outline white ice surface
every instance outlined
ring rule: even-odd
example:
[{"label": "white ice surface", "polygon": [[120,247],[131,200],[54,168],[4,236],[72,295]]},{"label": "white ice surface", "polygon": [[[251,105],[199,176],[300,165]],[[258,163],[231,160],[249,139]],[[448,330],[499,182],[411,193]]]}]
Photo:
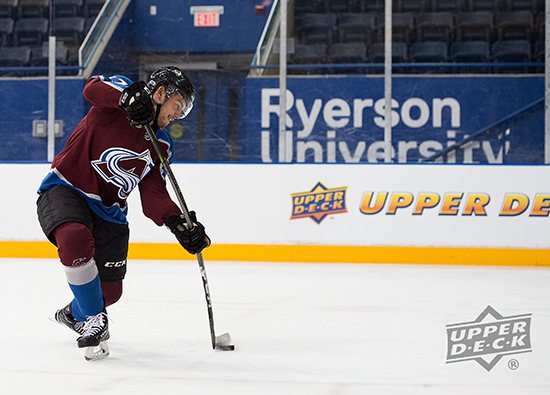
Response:
[{"label": "white ice surface", "polygon": [[[388,265],[302,264],[206,262],[212,297],[217,334],[230,332],[236,351],[213,351],[210,344],[208,320],[198,265],[192,261],[133,261],[129,263],[123,298],[108,310],[111,320],[110,358],[96,362],[86,362],[72,332],[48,320],[55,310],[64,306],[72,298],[60,264],[57,260],[19,259],[0,259],[1,334],[0,339],[0,394],[285,394],[484,394],[550,394],[550,270],[539,268],[503,268]],[[503,357],[489,373],[474,361],[446,364],[446,325],[474,320],[489,304],[504,316],[532,313],[532,352],[513,356],[519,363],[518,370],[510,370],[507,363],[512,357]]]}]

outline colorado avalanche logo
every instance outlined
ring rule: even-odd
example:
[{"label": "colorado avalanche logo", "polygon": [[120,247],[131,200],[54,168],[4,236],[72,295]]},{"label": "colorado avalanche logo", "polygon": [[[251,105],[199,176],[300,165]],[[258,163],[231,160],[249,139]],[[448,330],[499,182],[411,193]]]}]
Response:
[{"label": "colorado avalanche logo", "polygon": [[150,154],[148,150],[138,154],[130,150],[122,148],[111,148],[103,152],[99,160],[92,161],[91,163],[94,168],[106,182],[111,183],[119,188],[118,195],[120,199],[125,199],[129,194],[138,184],[154,165]]}]

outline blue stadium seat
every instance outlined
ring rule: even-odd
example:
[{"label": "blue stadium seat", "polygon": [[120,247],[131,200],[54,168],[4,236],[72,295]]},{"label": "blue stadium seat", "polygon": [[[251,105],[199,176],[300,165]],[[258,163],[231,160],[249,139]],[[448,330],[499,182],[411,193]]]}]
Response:
[{"label": "blue stadium seat", "polygon": [[10,18],[14,19],[17,18],[17,12],[18,0],[0,0],[0,17],[3,18]]},{"label": "blue stadium seat", "polygon": [[[533,57],[533,61],[539,63],[545,63],[546,59],[545,52],[545,47],[546,45],[545,40],[540,40],[535,43],[535,51]],[[545,71],[545,67],[544,65],[541,67],[537,67],[535,71],[538,73],[544,73]]]},{"label": "blue stadium seat", "polygon": [[461,12],[465,10],[464,3],[468,0],[432,0],[431,5],[431,12],[451,12],[456,13]]},{"label": "blue stadium seat", "polygon": [[309,13],[322,13],[326,11],[325,6],[325,0],[294,0],[294,11],[295,15],[301,15]]},{"label": "blue stadium seat", "polygon": [[86,18],[85,23],[84,33],[85,37],[87,35],[96,19],[96,17],[89,17],[91,18]]},{"label": "blue stadium seat", "polygon": [[[384,12],[385,8],[385,1],[383,0],[358,0],[357,6],[356,7],[358,12],[365,12],[363,13],[370,12],[380,13]],[[394,7],[393,11],[396,12],[396,10]]]},{"label": "blue stadium seat", "polygon": [[320,43],[324,43],[330,46],[334,42],[336,41],[337,31],[337,18],[335,14],[305,14],[302,19],[301,29],[299,39],[299,43],[307,44]]},{"label": "blue stadium seat", "polygon": [[94,17],[98,15],[106,1],[107,0],[85,0],[83,10],[83,15],[85,18]]},{"label": "blue stadium seat", "polygon": [[72,17],[83,16],[83,8],[84,0],[53,0],[54,11],[54,15],[57,19],[57,17]]},{"label": "blue stadium seat", "polygon": [[[49,64],[49,59],[48,44],[47,42],[42,46],[40,46],[31,48],[31,55],[30,66],[35,67],[47,67]],[[56,48],[56,66],[63,66],[66,64],[66,60],[68,51],[66,47],[60,43],[57,43]],[[32,71],[28,72],[29,76],[44,76],[48,74],[48,70],[41,70],[39,71]]]},{"label": "blue stadium seat", "polygon": [[[396,64],[399,63],[406,63],[408,60],[408,47],[406,43],[402,42],[392,42],[392,63]],[[369,48],[368,53],[368,61],[372,63],[384,63],[385,59],[385,43],[375,43]],[[384,68],[372,68],[368,73],[375,74],[380,74],[384,72]],[[393,73],[398,74],[403,74],[408,71],[404,68],[399,68],[393,67]]]},{"label": "blue stadium seat", "polygon": [[[36,66],[47,66],[49,57],[48,47],[48,43],[46,43],[40,47],[35,47],[31,49],[31,65]],[[56,63],[59,65],[65,65],[68,55],[68,48],[64,45],[57,43],[56,46]]]},{"label": "blue stadium seat", "polygon": [[544,40],[540,40],[536,42],[535,47],[535,51],[534,58],[535,62],[545,63],[545,42]]},{"label": "blue stadium seat", "polygon": [[[356,63],[366,63],[367,59],[367,44],[360,42],[353,42],[351,43],[336,43],[329,47],[328,54],[328,62],[333,64]],[[366,74],[366,68],[354,67],[346,67],[336,68],[336,67],[332,69],[332,73],[339,74]]]},{"label": "blue stadium seat", "polygon": [[363,42],[370,46],[373,40],[373,35],[375,34],[376,24],[376,15],[373,13],[344,13],[339,16],[338,21],[338,32],[339,42]]},{"label": "blue stadium seat", "polygon": [[468,5],[467,9],[470,11],[486,11],[497,12],[501,11],[500,7],[499,0],[466,0],[468,1]]},{"label": "blue stadium seat", "polygon": [[490,11],[480,11],[476,12],[467,12],[461,13],[456,16],[456,41],[479,40],[484,40],[488,42],[493,42],[493,35],[495,31],[494,26],[494,14]]},{"label": "blue stadium seat", "polygon": [[11,45],[15,22],[12,18],[0,18],[0,46],[7,46]]},{"label": "blue stadium seat", "polygon": [[326,0],[326,8],[329,13],[343,13],[354,12],[355,7],[354,6],[354,0]]},{"label": "blue stadium seat", "polygon": [[[294,54],[291,55],[290,60],[290,64],[322,64],[327,63],[327,58],[328,46],[325,44],[322,43],[318,44],[299,44],[295,46]],[[288,73],[297,74],[324,74],[328,71],[326,68],[290,68]]]},{"label": "blue stadium seat", "polygon": [[75,66],[78,65],[79,60],[78,57],[79,45],[67,45],[66,47],[68,52],[66,61],[67,65]]},{"label": "blue stadium seat", "polygon": [[367,59],[367,47],[365,43],[336,43],[331,46],[328,50],[328,63],[365,63]]},{"label": "blue stadium seat", "polygon": [[449,58],[448,51],[448,46],[446,42],[442,41],[436,41],[432,42],[421,42],[413,43],[410,47],[410,58],[411,62],[417,63],[424,62],[447,62]]},{"label": "blue stadium seat", "polygon": [[496,14],[496,24],[498,40],[526,40],[531,41],[532,39],[534,28],[534,21],[533,14],[529,11],[522,10],[524,11],[504,12]]},{"label": "blue stadium seat", "polygon": [[17,11],[18,13],[18,18],[45,18],[49,17],[50,0],[19,0]]},{"label": "blue stadium seat", "polygon": [[537,14],[535,24],[534,36],[534,40],[545,40],[545,13],[546,12],[542,11]]},{"label": "blue stadium seat", "polygon": [[[23,46],[21,47],[6,47],[0,48],[0,67],[17,67],[30,66],[31,52],[30,47]],[[2,73],[2,76],[12,76],[17,77],[24,76],[26,72],[20,71],[7,71]]]},{"label": "blue stadium seat", "polygon": [[527,10],[536,13],[539,11],[538,0],[504,0],[505,4],[505,10],[510,11]]},{"label": "blue stadium seat", "polygon": [[45,18],[21,18],[16,21],[13,36],[14,45],[19,46],[38,46],[42,45],[42,42],[46,40],[48,35],[49,21]]},{"label": "blue stadium seat", "polygon": [[[531,52],[531,43],[526,40],[507,40],[503,41],[497,41],[492,48],[492,57],[494,62],[499,63],[527,63],[531,62],[532,53]],[[522,66],[518,67],[514,66],[508,67],[499,67],[494,69],[498,73],[508,73],[529,72],[529,66]]]},{"label": "blue stadium seat", "polygon": [[[451,46],[451,61],[457,63],[490,63],[490,44],[486,41],[465,41],[463,42],[454,42]],[[460,67],[455,69],[452,71],[459,73],[488,73],[488,67]]]},{"label": "blue stadium seat", "polygon": [[64,17],[54,19],[54,34],[59,40],[64,42],[68,44],[77,44],[81,43],[84,37],[85,27],[85,17]]},{"label": "blue stadium seat", "polygon": [[452,12],[427,12],[417,15],[416,19],[417,35],[418,41],[443,41],[450,43],[454,38],[454,18]]},{"label": "blue stadium seat", "polygon": [[455,62],[486,63],[490,61],[490,44],[486,41],[465,41],[463,42],[454,42],[451,46],[451,61]]},{"label": "blue stadium seat", "polygon": [[[406,13],[394,13],[392,16],[392,41],[397,42],[404,42],[408,44],[416,40],[414,35],[415,27],[415,23],[414,14],[410,12]],[[376,17],[377,22],[376,25],[377,37],[376,41],[380,42],[384,41],[385,27],[385,19],[383,14]]]},{"label": "blue stadium seat", "polygon": [[[404,63],[408,61],[408,46],[403,42],[392,42],[392,63]],[[373,63],[383,63],[385,59],[385,43],[375,43],[369,48],[368,53],[368,60]]]},{"label": "blue stadium seat", "polygon": [[[430,41],[426,42],[417,42],[412,44],[409,49],[409,58],[412,63],[441,63],[448,62],[449,58],[448,49],[448,44],[443,41]],[[412,68],[411,73],[435,73],[440,74],[449,71],[442,67],[426,68],[422,68]]]},{"label": "blue stadium seat", "polygon": [[[64,62],[65,66],[78,66],[79,64],[78,53],[80,45],[76,44],[69,44],[64,47],[66,52],[66,58]],[[73,76],[78,74],[78,70],[60,70],[57,75]]]},{"label": "blue stadium seat", "polygon": [[428,5],[428,0],[395,0],[394,5],[396,7],[392,7],[394,12],[399,12],[401,13],[406,12],[421,13],[429,11],[427,7]]}]

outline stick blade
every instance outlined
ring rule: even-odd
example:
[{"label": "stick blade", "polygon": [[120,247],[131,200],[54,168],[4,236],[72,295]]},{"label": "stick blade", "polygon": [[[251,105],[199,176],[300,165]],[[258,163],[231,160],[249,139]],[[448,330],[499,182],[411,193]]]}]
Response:
[{"label": "stick blade", "polygon": [[227,351],[232,351],[236,348],[235,347],[231,342],[231,338],[228,332],[223,334],[215,337],[215,344],[214,349],[218,350]]}]

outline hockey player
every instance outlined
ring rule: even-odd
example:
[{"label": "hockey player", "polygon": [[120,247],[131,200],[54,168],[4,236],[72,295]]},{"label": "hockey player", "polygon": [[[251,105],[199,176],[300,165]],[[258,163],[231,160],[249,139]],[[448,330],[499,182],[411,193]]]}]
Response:
[{"label": "hockey player", "polygon": [[167,191],[160,162],[143,126],[149,124],[155,133],[167,160],[172,163],[173,141],[165,129],[171,121],[186,117],[192,108],[195,95],[194,86],[180,69],[172,66],[159,69],[152,73],[147,83],[143,81],[134,82],[123,76],[93,76],[85,84],[83,96],[92,107],[73,132],[65,147],[54,159],[51,170],[41,183],[38,192],[37,211],[40,224],[46,236],[58,249],[58,254],[74,298],[68,305],[56,312],[55,320],[78,333],[77,346],[86,349],[86,360],[108,357],[106,342],[109,338],[108,321],[106,307],[118,301],[122,294],[122,284],[126,271],[129,236],[126,199],[133,189],[139,187],[143,213],[159,226],[166,225],[185,249],[192,254],[198,253],[211,244],[204,227],[197,219],[194,212],[189,212],[195,227],[189,229],[179,208],[171,199]]}]

